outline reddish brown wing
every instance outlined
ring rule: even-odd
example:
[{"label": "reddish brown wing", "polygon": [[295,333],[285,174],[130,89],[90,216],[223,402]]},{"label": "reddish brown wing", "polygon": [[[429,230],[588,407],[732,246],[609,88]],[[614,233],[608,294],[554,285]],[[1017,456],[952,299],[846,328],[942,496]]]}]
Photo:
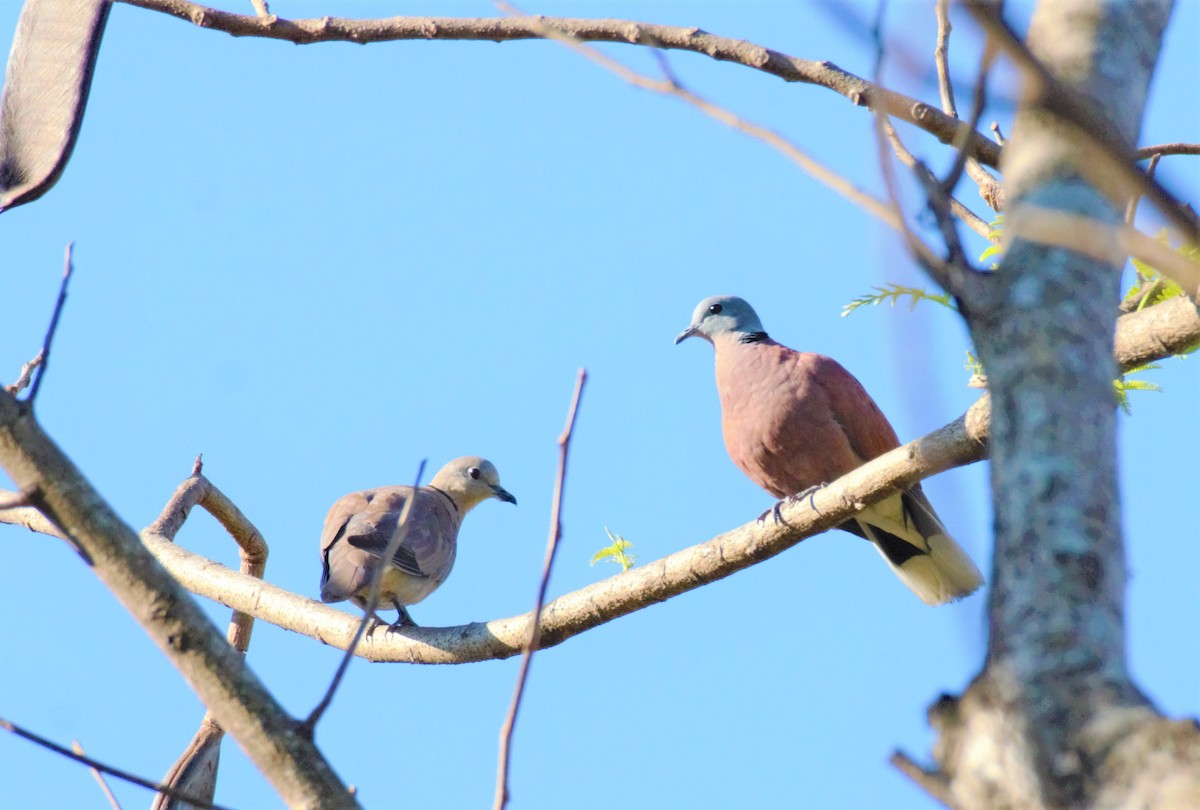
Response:
[{"label": "reddish brown wing", "polygon": [[833,359],[822,355],[806,355],[812,359],[812,369],[828,399],[831,416],[841,427],[852,447],[864,462],[878,456],[899,446],[898,437],[886,417],[855,377]]}]

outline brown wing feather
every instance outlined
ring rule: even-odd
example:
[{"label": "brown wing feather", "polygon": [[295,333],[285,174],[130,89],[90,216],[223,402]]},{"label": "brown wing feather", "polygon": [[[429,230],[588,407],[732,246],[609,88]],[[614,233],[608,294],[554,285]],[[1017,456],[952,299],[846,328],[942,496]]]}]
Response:
[{"label": "brown wing feather", "polygon": [[840,425],[843,432],[862,462],[870,460],[899,446],[899,441],[894,429],[881,410],[855,377],[837,362],[829,357],[814,354],[808,356],[814,358],[813,370],[828,399],[832,419]]}]

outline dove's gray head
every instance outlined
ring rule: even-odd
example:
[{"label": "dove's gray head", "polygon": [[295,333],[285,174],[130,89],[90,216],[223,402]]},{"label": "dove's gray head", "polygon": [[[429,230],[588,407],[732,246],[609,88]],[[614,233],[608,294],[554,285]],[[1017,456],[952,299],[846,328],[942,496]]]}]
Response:
[{"label": "dove's gray head", "polygon": [[706,298],[699,303],[694,312],[690,326],[677,336],[675,340],[676,345],[689,337],[698,336],[711,342],[718,336],[731,333],[750,334],[764,332],[761,322],[752,307],[741,297],[724,295]]},{"label": "dove's gray head", "polygon": [[493,497],[506,502],[516,504],[516,498],[501,486],[497,469],[489,460],[475,456],[464,456],[447,463],[434,477],[430,484],[446,493],[464,513],[485,499]]}]

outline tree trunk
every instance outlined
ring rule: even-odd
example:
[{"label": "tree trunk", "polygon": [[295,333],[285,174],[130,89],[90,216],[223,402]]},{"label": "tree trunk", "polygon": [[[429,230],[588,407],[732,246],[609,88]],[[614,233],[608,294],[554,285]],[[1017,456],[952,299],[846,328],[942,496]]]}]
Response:
[{"label": "tree trunk", "polygon": [[[971,302],[971,332],[987,371],[992,397],[991,475],[995,516],[995,552],[989,608],[990,637],[984,668],[960,699],[942,698],[931,715],[941,734],[935,752],[956,804],[970,808],[1200,807],[1200,737],[1194,724],[1163,720],[1130,679],[1126,661],[1124,622],[1125,569],[1117,478],[1113,335],[1119,300],[1119,265],[1013,235],[1002,265],[987,286],[987,300]],[[1039,4],[1028,33],[1028,48],[1063,84],[1089,99],[1133,148],[1170,9],[1170,0],[1131,2],[1055,0]],[[1096,175],[1097,149],[1054,115],[1054,94],[1028,87],[1005,153],[1005,182],[1010,214],[1026,203],[1112,224],[1120,223],[1125,202],[1120,188]]]}]

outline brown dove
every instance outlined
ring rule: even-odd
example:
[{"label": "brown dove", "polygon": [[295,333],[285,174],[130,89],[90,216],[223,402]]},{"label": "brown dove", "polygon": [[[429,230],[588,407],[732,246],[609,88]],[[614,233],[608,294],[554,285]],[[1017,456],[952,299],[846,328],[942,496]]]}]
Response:
[{"label": "brown dove", "polygon": [[[777,343],[766,334],[754,309],[744,300],[734,296],[714,296],[699,302],[689,327],[676,338],[676,343],[697,335],[714,345],[724,442],[731,459],[753,481],[779,499],[800,496],[833,480],[901,444],[893,428],[857,379],[831,358],[819,354],[799,352]],[[927,604],[936,605],[956,600],[977,590],[983,581],[978,568],[950,536],[918,484],[864,509],[840,528],[870,540],[905,585]]]},{"label": "brown dove", "polygon": [[398,527],[402,509],[409,497],[415,498],[407,519],[407,534],[390,561],[386,563],[381,582],[379,605],[397,609],[398,617],[392,627],[416,626],[405,606],[418,603],[440,586],[449,575],[455,560],[457,537],[463,518],[471,509],[489,497],[516,504],[516,498],[500,485],[498,472],[492,463],[480,457],[464,456],[447,463],[426,487],[399,486],[382,487],[348,494],[336,501],[328,512],[321,538],[322,575],[321,600],[328,603],[349,599],[365,612],[373,575]]}]

